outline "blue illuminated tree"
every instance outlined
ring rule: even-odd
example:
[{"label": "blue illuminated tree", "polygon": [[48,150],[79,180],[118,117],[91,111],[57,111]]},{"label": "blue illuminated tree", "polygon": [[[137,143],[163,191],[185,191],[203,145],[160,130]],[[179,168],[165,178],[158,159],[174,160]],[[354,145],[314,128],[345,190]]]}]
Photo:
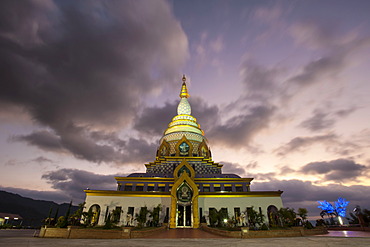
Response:
[{"label": "blue illuminated tree", "polygon": [[339,197],[337,201],[335,203],[335,209],[337,213],[337,215],[344,217],[346,216],[346,208],[349,203],[349,201],[347,201],[343,198]]},{"label": "blue illuminated tree", "polygon": [[338,217],[338,216],[345,217],[346,215],[346,208],[349,203],[349,201],[347,201],[343,198],[339,197],[337,201],[335,202],[335,206],[334,206],[329,202],[325,201],[327,200],[322,201],[318,201],[319,204],[318,208],[322,209],[324,213],[330,216],[334,215]]},{"label": "blue illuminated tree", "polygon": [[317,207],[321,209],[325,212],[325,213],[329,215],[334,213],[335,211],[334,207],[333,206],[329,201],[328,203],[325,199],[324,201],[318,201],[318,203],[321,204]]}]

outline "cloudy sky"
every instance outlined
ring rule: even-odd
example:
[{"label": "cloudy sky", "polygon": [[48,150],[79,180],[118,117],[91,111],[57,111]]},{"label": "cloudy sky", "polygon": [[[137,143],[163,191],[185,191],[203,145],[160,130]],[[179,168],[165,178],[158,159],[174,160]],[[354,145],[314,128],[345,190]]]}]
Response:
[{"label": "cloudy sky", "polygon": [[76,204],[84,200],[83,189],[116,189],[114,176],[146,171],[144,164],[154,160],[159,139],[176,111],[182,74],[187,75],[193,114],[201,125],[210,143],[214,161],[224,163],[224,173],[236,173],[244,177],[254,177],[252,190],[282,190],[285,207],[307,207],[311,215],[318,215],[317,200],[335,201],[339,196],[351,201],[349,207],[360,206],[370,209],[370,86],[368,73],[370,66],[370,2],[366,0],[258,1],[183,1],[179,0],[167,1],[70,1],[34,0],[22,1],[2,0],[0,6],[0,189],[34,198],[65,202],[73,199]]}]

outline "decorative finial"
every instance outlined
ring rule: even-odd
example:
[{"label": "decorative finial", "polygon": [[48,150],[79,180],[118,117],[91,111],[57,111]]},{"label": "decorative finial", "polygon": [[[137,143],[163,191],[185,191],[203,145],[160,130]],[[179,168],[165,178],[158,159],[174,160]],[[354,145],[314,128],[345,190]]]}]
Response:
[{"label": "decorative finial", "polygon": [[190,97],[190,94],[189,96],[186,84],[186,79],[185,75],[183,75],[182,80],[183,82],[180,94],[180,96],[179,94],[180,98],[186,98]]}]

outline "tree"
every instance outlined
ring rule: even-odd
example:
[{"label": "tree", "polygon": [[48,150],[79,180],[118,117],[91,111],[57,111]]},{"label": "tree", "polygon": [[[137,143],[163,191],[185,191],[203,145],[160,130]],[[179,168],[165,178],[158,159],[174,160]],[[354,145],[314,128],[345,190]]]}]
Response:
[{"label": "tree", "polygon": [[67,225],[66,223],[67,221],[65,216],[60,216],[57,221],[56,226],[61,228],[65,228]]},{"label": "tree", "polygon": [[70,218],[71,222],[71,226],[72,225],[76,226],[81,224],[82,217],[83,215],[83,211],[85,207],[85,202],[78,204],[78,208]]},{"label": "tree", "polygon": [[296,214],[293,208],[286,207],[288,208],[280,208],[279,211],[279,216],[281,217],[283,225],[286,227],[296,226]]},{"label": "tree", "polygon": [[349,213],[349,216],[352,218],[347,218],[349,222],[349,224],[359,224],[359,221],[358,216],[352,213]]},{"label": "tree", "polygon": [[160,204],[153,208],[153,211],[150,211],[150,215],[148,216],[152,218],[152,220],[153,226],[156,227],[159,225],[159,215],[161,210],[161,206]]},{"label": "tree", "polygon": [[249,225],[256,228],[257,227],[261,226],[263,224],[265,217],[261,212],[257,212],[254,208],[253,206],[249,208],[247,208],[247,214]]},{"label": "tree", "polygon": [[337,217],[339,216],[344,217],[346,216],[346,208],[349,203],[349,201],[347,201],[343,198],[339,197],[335,203],[334,206],[329,202],[325,201],[327,200],[322,201],[318,201],[319,204],[318,208],[322,209],[325,214],[329,216],[333,216],[333,215]]},{"label": "tree", "polygon": [[227,223],[229,217],[228,216],[227,208],[221,208],[218,212],[218,226],[220,227],[225,225],[225,219]]},{"label": "tree", "polygon": [[215,227],[219,219],[218,212],[215,208],[211,208],[209,212],[209,217],[210,225],[211,227]]},{"label": "tree", "polygon": [[55,225],[57,222],[59,211],[59,207],[57,207],[57,209],[55,213],[53,221],[53,225]]},{"label": "tree", "polygon": [[90,208],[87,212],[83,212],[82,215],[82,219],[84,223],[85,226],[91,226],[92,220],[94,213],[92,212],[92,208]]},{"label": "tree", "polygon": [[139,214],[135,214],[135,219],[136,219],[138,223],[138,227],[140,228],[144,227],[147,219],[147,215],[149,212],[149,211],[146,206],[145,207],[141,207],[140,212],[139,210]]},{"label": "tree", "polygon": [[70,210],[72,205],[72,201],[71,201],[68,208],[65,216],[62,216],[58,218],[57,226],[61,228],[65,228],[67,227],[69,222]]},{"label": "tree", "polygon": [[337,214],[337,216],[345,217],[346,215],[346,207],[348,206],[349,202],[350,201],[347,201],[343,198],[339,197],[335,203],[335,210]]},{"label": "tree", "polygon": [[107,220],[106,218],[105,225],[104,224],[103,229],[111,229],[113,227],[111,219],[111,213],[108,213]]},{"label": "tree", "polygon": [[43,221],[45,221],[45,225],[51,225],[51,214],[53,209],[52,205],[49,210],[48,217]]},{"label": "tree", "polygon": [[354,214],[350,213],[350,216],[354,219],[349,223],[354,224],[359,224],[363,227],[365,226],[369,226],[370,224],[370,210],[366,209],[364,209],[362,210],[360,206],[357,205],[354,209]]},{"label": "tree", "polygon": [[298,212],[297,214],[300,218],[301,216],[302,224],[304,224],[308,214],[308,210],[305,208],[300,208],[299,207]]},{"label": "tree", "polygon": [[115,224],[119,223],[119,222],[121,215],[122,211],[121,208],[115,208],[112,212],[111,218],[112,218],[111,220],[113,224]]}]

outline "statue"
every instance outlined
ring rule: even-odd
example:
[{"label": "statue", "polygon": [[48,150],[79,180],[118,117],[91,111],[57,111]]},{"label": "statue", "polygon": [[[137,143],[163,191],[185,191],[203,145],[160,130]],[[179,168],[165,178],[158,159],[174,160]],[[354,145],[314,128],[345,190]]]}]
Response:
[{"label": "statue", "polygon": [[203,147],[202,146],[201,153],[202,151],[202,156],[205,157],[207,156],[207,150]]},{"label": "statue", "polygon": [[247,226],[246,217],[247,215],[243,212],[242,211],[239,217],[241,226]]},{"label": "statue", "polygon": [[166,152],[167,150],[165,146],[163,146],[161,152],[161,156],[165,156],[166,154]]},{"label": "statue", "polygon": [[208,212],[204,212],[206,213],[205,217],[207,225],[210,225],[209,216]]},{"label": "statue", "polygon": [[190,195],[189,189],[188,188],[184,186],[181,190],[182,194],[181,192],[181,199],[186,200],[188,200]]},{"label": "statue", "polygon": [[184,142],[180,144],[179,147],[180,155],[185,156],[183,155],[188,155],[190,147],[189,146],[186,142]]},{"label": "statue", "polygon": [[133,218],[131,214],[127,214],[126,217],[126,226],[131,226],[132,224],[132,218]]}]

